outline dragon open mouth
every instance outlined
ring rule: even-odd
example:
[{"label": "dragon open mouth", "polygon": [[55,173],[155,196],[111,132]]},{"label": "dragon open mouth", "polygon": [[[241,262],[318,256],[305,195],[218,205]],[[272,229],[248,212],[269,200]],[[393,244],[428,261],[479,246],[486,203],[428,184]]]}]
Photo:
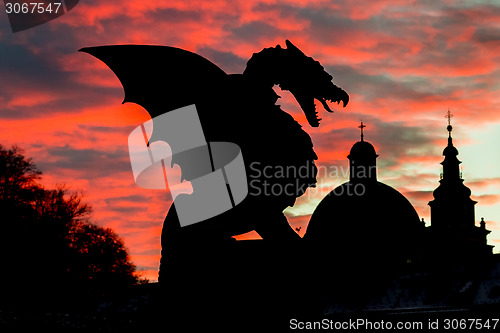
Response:
[{"label": "dragon open mouth", "polygon": [[349,103],[349,96],[345,91],[330,83],[329,89],[325,92],[322,92],[317,94],[313,94],[308,91],[302,92],[295,89],[288,89],[294,96],[304,112],[304,113],[309,124],[313,127],[318,127],[321,120],[318,116],[318,112],[315,103],[315,99],[319,101],[327,112],[332,113],[333,111],[329,104],[330,103],[336,103],[340,105],[341,101],[344,107]]},{"label": "dragon open mouth", "polygon": [[[317,127],[322,119],[318,117],[318,111],[316,110],[316,106],[314,102],[311,108],[313,112],[309,113],[306,112],[306,117],[310,125],[314,127]],[[328,112],[333,113],[334,111],[329,107],[328,102],[340,104],[341,100],[334,101],[330,99],[322,97],[318,97],[320,98],[316,98],[322,105],[324,109]],[[346,101],[343,101],[343,106],[345,107],[347,103]]]},{"label": "dragon open mouth", "polygon": [[[328,100],[325,98],[321,98],[319,99],[318,99],[322,104],[326,111],[331,112],[329,113],[333,113],[333,112],[328,105],[326,101]],[[336,102],[339,104],[340,102],[340,100]]]}]

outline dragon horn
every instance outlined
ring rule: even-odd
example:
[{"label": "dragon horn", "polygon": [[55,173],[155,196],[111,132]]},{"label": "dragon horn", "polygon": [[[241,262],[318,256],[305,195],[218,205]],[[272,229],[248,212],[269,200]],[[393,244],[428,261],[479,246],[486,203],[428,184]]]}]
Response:
[{"label": "dragon horn", "polygon": [[288,40],[286,40],[286,45],[288,50],[292,51],[299,54],[303,56],[306,56],[303,52],[294,45]]}]

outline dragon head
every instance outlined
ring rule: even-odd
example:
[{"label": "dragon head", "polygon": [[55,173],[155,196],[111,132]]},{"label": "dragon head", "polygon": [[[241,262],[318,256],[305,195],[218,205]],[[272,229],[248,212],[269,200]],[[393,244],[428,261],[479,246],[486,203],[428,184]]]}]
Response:
[{"label": "dragon head", "polygon": [[336,102],[339,104],[342,100],[344,108],[348,104],[349,96],[345,91],[332,83],[333,77],[324,70],[323,66],[312,58],[307,56],[288,40],[286,40],[286,55],[283,60],[282,80],[279,83],[281,89],[290,91],[294,96],[305,114],[309,124],[313,127],[318,127],[321,119],[318,116],[314,100],[318,100],[328,112],[333,112],[327,102]]}]

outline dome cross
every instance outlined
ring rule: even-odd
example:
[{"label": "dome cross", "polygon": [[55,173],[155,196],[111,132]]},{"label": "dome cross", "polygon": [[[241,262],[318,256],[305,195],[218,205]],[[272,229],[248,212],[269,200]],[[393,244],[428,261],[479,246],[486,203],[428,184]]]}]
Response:
[{"label": "dome cross", "polygon": [[361,132],[361,141],[364,141],[364,136],[363,129],[367,126],[363,124],[363,122],[362,120],[360,126],[357,127],[360,128]]},{"label": "dome cross", "polygon": [[452,115],[451,112],[448,108],[448,111],[446,115],[445,114],[445,118],[447,118],[448,122],[447,130],[449,131],[449,135],[451,136],[451,132],[453,128],[452,129],[451,122],[451,118],[453,117],[453,113]]}]

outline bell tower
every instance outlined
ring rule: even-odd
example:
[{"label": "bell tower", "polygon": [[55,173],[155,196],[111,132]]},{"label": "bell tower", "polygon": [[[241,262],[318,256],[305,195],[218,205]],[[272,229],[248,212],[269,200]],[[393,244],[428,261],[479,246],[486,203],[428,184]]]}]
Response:
[{"label": "bell tower", "polygon": [[431,209],[431,234],[437,251],[443,254],[447,253],[457,255],[462,258],[471,256],[473,257],[486,255],[492,253],[492,246],[487,245],[486,236],[491,232],[485,229],[484,224],[481,228],[475,225],[475,206],[477,202],[471,199],[471,191],[468,187],[464,185],[460,170],[461,161],[457,157],[459,153],[453,144],[451,119],[453,116],[449,110],[446,116],[448,120],[447,132],[448,130],[448,144],[443,152],[444,159],[441,163],[443,167],[443,172],[440,180],[440,184],[433,193],[434,199],[428,203]]}]

